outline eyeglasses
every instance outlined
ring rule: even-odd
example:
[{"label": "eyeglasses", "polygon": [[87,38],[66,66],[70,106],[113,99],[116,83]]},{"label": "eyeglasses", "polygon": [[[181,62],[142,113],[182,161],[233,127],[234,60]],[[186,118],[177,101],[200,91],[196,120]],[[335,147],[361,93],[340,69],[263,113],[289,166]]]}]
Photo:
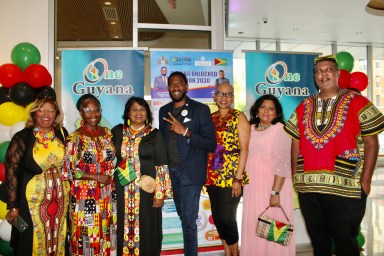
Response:
[{"label": "eyeglasses", "polygon": [[54,109],[47,109],[41,108],[37,110],[38,113],[43,114],[52,114],[56,113],[56,110]]},{"label": "eyeglasses", "polygon": [[323,74],[323,73],[328,74],[334,73],[335,71],[335,69],[331,67],[326,67],[328,68],[322,69],[316,68],[314,71],[314,75],[317,76],[319,76]]},{"label": "eyeglasses", "polygon": [[331,55],[321,56],[315,58],[314,61],[315,66],[317,63],[318,62],[322,60],[329,59],[335,60],[337,64],[337,59],[335,54]]},{"label": "eyeglasses", "polygon": [[234,96],[234,93],[233,92],[229,92],[225,93],[220,91],[216,91],[215,94],[217,97],[223,97],[225,96],[226,98],[230,98]]},{"label": "eyeglasses", "polygon": [[97,114],[102,112],[102,108],[83,108],[83,112],[86,114],[90,114],[93,113]]}]

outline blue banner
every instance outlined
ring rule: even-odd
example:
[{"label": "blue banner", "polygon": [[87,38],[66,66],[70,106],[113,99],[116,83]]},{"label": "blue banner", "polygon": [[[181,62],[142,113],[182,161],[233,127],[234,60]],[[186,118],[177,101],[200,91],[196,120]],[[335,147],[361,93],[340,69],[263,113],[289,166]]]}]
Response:
[{"label": "blue banner", "polygon": [[310,95],[317,93],[313,76],[313,67],[314,59],[319,54],[284,53],[245,52],[246,66],[246,91],[247,113],[256,100],[261,96],[267,94],[271,94],[277,97],[282,105],[284,113],[284,119],[287,120],[300,102]]},{"label": "blue banner", "polygon": [[171,73],[175,71],[183,72],[188,78],[189,89],[188,96],[195,99],[211,99],[216,85],[216,80],[221,78],[219,71],[222,71],[226,79],[228,79],[231,84],[233,84],[233,52],[216,52],[206,51],[202,52],[192,51],[151,51],[151,95],[152,99],[163,98],[169,98],[168,90],[166,80]]},{"label": "blue banner", "polygon": [[64,126],[71,132],[79,126],[80,116],[75,106],[78,99],[84,94],[91,93],[100,100],[102,108],[102,117],[101,126],[105,126],[110,128],[117,124],[122,122],[122,117],[124,110],[124,106],[128,98],[134,95],[140,97],[144,97],[144,51],[138,50],[66,50],[62,52],[62,80],[61,101],[65,116]]}]

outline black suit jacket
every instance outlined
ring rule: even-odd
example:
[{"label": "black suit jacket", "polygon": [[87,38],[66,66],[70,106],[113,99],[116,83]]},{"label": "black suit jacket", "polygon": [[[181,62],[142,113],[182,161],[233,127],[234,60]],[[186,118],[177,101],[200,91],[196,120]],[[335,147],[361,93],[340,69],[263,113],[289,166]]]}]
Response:
[{"label": "black suit jacket", "polygon": [[[215,131],[210,112],[209,107],[204,104],[193,100],[187,97],[187,103],[182,107],[182,122],[184,126],[188,128],[191,134],[189,139],[181,135],[178,136],[177,144],[183,163],[185,173],[195,185],[202,185],[206,182],[207,158],[207,154],[214,151],[216,147],[216,140]],[[173,106],[173,102],[171,102],[160,108],[159,115],[159,128],[163,135],[167,145],[169,136],[169,123],[163,120],[163,116],[169,118],[168,112],[172,113]],[[183,113],[188,112],[184,117]]]}]

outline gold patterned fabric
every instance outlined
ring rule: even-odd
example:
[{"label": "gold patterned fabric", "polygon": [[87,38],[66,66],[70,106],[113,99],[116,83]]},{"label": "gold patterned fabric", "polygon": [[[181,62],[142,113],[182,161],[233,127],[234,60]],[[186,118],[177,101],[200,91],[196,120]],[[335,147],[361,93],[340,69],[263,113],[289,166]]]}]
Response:
[{"label": "gold patterned fabric", "polygon": [[35,143],[33,149],[33,158],[43,171],[41,174],[36,175],[28,182],[25,193],[28,202],[33,225],[33,255],[64,255],[65,251],[65,243],[67,228],[67,211],[69,203],[69,185],[68,181],[62,181],[62,166],[64,154],[64,146],[61,141],[55,139],[48,141],[43,144],[38,142]]}]

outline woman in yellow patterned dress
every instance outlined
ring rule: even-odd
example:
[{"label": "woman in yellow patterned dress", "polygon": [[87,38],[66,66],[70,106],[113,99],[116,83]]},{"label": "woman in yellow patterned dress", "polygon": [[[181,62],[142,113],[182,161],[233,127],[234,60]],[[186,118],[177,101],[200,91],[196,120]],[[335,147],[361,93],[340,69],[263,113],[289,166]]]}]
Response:
[{"label": "woman in yellow patterned dress", "polygon": [[250,126],[248,121],[243,113],[230,107],[234,100],[233,87],[228,83],[222,83],[217,87],[213,98],[219,110],[211,115],[215,126],[217,146],[215,152],[208,155],[208,176],[206,184],[208,193],[211,201],[212,216],[218,232],[223,243],[226,255],[238,256],[238,243],[239,237],[236,216],[237,209],[242,191],[242,186],[248,183],[247,175],[244,169],[248,154],[248,147],[250,136]]},{"label": "woman in yellow patterned dress", "polygon": [[[65,143],[66,130],[62,128],[63,114],[58,104],[54,99],[47,97],[38,97],[29,112],[29,116],[25,128],[14,135],[7,151],[5,163],[7,173],[8,197],[7,208],[9,209],[6,219],[13,224],[11,236],[11,245],[14,250],[14,255],[64,255],[67,226],[67,210],[69,202],[69,182],[61,180]],[[22,233],[15,226],[19,215],[28,225]]]},{"label": "woman in yellow patterned dress", "polygon": [[70,243],[71,255],[114,255],[116,252],[116,209],[115,186],[112,178],[114,171],[115,148],[112,143],[112,135],[110,129],[98,126],[101,119],[101,108],[100,103],[96,97],[90,94],[85,94],[79,98],[76,106],[82,118],[81,127],[68,136],[67,147],[64,166],[65,178],[72,181],[71,188],[70,216],[71,226],[71,234]]}]

